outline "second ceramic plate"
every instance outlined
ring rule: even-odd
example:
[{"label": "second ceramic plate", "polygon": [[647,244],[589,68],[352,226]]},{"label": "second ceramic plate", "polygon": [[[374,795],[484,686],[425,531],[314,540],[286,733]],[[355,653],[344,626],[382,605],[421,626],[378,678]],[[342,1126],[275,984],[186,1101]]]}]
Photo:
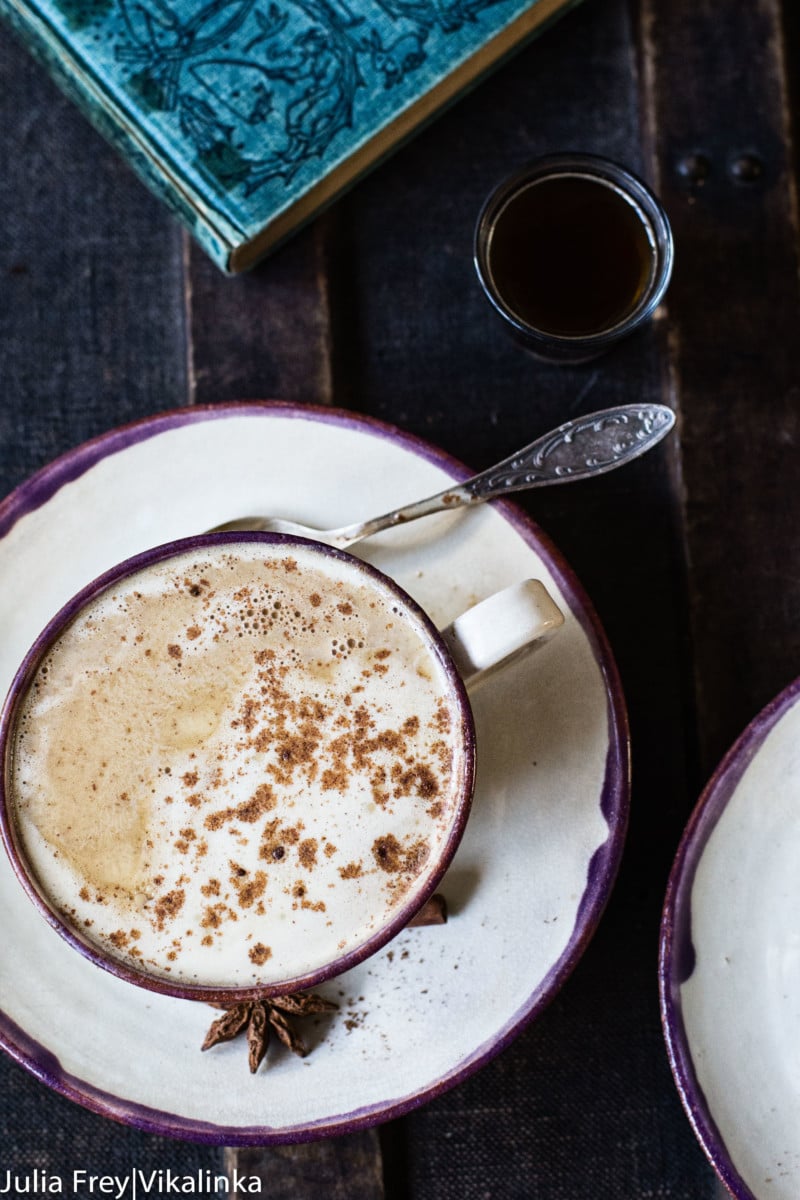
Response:
[{"label": "second ceramic plate", "polygon": [[796,1200],[800,1193],[800,679],[758,715],[727,755],[699,801],[680,847],[670,881],[662,925],[661,956],[662,1011],[670,1061],[684,1105],[703,1149],[736,1200]]},{"label": "second ceramic plate", "polygon": [[[271,1050],[265,1077],[248,1075],[244,1047],[233,1042],[201,1055],[198,1049],[213,1012],[204,1005],[143,992],[91,966],[49,928],[26,898],[5,859],[0,864],[0,901],[4,914],[0,968],[0,1040],[11,1054],[50,1086],[95,1110],[151,1131],[230,1145],[302,1140],[397,1116],[458,1081],[504,1047],[551,999],[581,955],[605,904],[619,863],[628,811],[628,744],[624,704],[609,647],[574,576],[537,528],[509,503],[464,513],[445,513],[384,534],[359,548],[360,554],[398,580],[441,626],[474,602],[523,577],[544,580],[567,615],[567,624],[551,644],[483,686],[475,698],[479,767],[475,802],[466,834],[442,886],[452,913],[447,926],[406,931],[381,953],[320,989],[341,1004],[338,1014],[311,1028],[312,1053],[304,1060]],[[109,434],[67,455],[20,487],[0,508],[0,689],[5,690],[30,643],[63,602],[109,566],[150,546],[202,531],[234,516],[262,511],[321,525],[338,525],[419,498],[468,475],[464,468],[437,450],[384,424],[336,411],[252,403],[169,413]]]}]

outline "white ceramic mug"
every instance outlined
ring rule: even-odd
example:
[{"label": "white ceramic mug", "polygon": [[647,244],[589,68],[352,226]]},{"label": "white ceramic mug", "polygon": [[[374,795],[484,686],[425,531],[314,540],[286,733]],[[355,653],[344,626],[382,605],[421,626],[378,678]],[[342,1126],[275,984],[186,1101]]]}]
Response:
[{"label": "white ceramic mug", "polygon": [[[166,994],[223,1003],[315,986],[376,952],[412,919],[437,887],[463,834],[473,795],[476,750],[473,719],[466,691],[555,634],[564,617],[539,581],[522,581],[472,607],[441,632],[394,580],[349,554],[303,539],[257,533],[204,535],[155,548],[122,563],[85,588],[57,614],[37,639],[17,673],[0,716],[2,836],[13,867],[31,899],[54,928],[91,961],[128,981]],[[47,713],[64,711],[56,751]]]}]

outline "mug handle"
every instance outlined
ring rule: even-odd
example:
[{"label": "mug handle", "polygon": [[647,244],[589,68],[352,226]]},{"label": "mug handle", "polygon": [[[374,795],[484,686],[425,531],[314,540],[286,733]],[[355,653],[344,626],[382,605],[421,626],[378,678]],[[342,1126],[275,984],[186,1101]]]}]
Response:
[{"label": "mug handle", "polygon": [[459,616],[440,633],[465,684],[472,689],[496,671],[548,641],[564,623],[564,616],[542,583],[537,580],[529,579],[511,585],[475,605]]}]

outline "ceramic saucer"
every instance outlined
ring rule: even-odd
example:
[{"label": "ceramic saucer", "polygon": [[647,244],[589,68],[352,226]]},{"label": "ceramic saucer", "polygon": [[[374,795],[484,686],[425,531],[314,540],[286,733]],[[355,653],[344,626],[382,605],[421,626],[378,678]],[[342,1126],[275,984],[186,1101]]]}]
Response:
[{"label": "ceramic saucer", "polygon": [[[479,764],[476,796],[467,832],[442,886],[452,913],[446,926],[405,931],[378,955],[319,989],[340,1004],[338,1013],[305,1031],[313,1051],[301,1061],[279,1048],[257,1076],[247,1074],[245,1047],[234,1042],[198,1053],[213,1012],[206,1005],[162,997],[125,984],[82,959],[45,923],[23,893],[5,859],[0,864],[0,903],[4,912],[0,983],[0,1039],[7,1050],[44,1082],[88,1107],[146,1130],[226,1145],[296,1141],[341,1132],[401,1114],[459,1081],[500,1050],[551,1000],[582,953],[607,900],[621,854],[628,809],[628,749],[625,711],[615,667],[601,630],[574,576],[539,530],[515,507],[506,503],[437,516],[378,536],[358,552],[399,581],[439,624],[508,583],[533,575],[545,581],[568,618],[555,640],[485,685],[474,697]],[[25,652],[50,616],[91,578],[136,552],[251,512],[275,513],[319,525],[338,525],[438,491],[469,472],[442,452],[385,424],[334,410],[252,403],[179,410],[110,433],[64,456],[26,482],[0,506],[0,689],[5,690]]]},{"label": "ceramic saucer", "polygon": [[701,798],[682,841],[671,876],[662,923],[660,968],[662,1015],[672,1069],[689,1118],[706,1153],[726,1187],[737,1200],[796,1200],[800,1193],[800,679],[763,710],[728,753]]}]

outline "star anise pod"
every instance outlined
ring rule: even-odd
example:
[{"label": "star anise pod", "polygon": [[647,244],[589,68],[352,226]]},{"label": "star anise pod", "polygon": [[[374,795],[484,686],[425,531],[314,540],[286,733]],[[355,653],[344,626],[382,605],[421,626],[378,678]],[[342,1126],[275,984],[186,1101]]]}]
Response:
[{"label": "star anise pod", "polygon": [[301,1017],[336,1010],[338,1005],[314,993],[295,993],[284,996],[241,1002],[231,1005],[220,1005],[225,1014],[213,1022],[200,1049],[204,1051],[222,1042],[232,1040],[246,1030],[249,1051],[248,1058],[251,1073],[255,1073],[266,1055],[272,1031],[283,1044],[295,1053],[304,1056],[308,1051],[289,1018]]}]

